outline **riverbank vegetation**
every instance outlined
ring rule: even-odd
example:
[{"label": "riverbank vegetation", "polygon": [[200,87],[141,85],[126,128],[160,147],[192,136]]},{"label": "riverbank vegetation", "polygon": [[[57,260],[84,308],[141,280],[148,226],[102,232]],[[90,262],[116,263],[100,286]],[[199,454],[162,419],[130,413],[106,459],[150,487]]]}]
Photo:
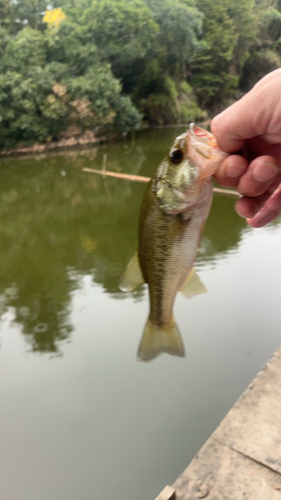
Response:
[{"label": "riverbank vegetation", "polygon": [[0,0],[0,149],[28,146],[36,142],[48,142],[92,130],[96,135],[112,130],[124,133],[139,128],[143,120],[150,125],[174,124],[203,119],[212,115],[248,90],[264,74],[280,66],[281,44],[281,0],[132,0],[16,0]]}]

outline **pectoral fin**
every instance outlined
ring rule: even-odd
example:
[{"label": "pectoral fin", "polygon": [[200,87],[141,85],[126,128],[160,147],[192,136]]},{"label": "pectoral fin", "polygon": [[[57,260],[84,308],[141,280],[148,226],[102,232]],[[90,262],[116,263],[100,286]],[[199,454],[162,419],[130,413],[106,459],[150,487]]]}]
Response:
[{"label": "pectoral fin", "polygon": [[180,290],[183,296],[190,299],[197,295],[202,294],[207,292],[207,290],[205,286],[202,282],[200,278],[195,271],[194,268],[192,268],[184,284]]},{"label": "pectoral fin", "polygon": [[132,259],[131,259],[119,281],[119,289],[125,292],[132,291],[139,286],[145,283],[139,262],[138,253],[136,251]]}]

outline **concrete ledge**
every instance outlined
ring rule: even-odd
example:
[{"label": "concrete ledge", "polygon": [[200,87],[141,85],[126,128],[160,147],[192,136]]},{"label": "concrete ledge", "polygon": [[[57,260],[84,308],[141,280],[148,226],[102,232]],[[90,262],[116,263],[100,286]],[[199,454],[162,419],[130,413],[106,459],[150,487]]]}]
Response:
[{"label": "concrete ledge", "polygon": [[189,465],[172,486],[176,493],[176,500],[194,500],[206,498],[208,500],[281,500],[281,347],[252,382]]}]

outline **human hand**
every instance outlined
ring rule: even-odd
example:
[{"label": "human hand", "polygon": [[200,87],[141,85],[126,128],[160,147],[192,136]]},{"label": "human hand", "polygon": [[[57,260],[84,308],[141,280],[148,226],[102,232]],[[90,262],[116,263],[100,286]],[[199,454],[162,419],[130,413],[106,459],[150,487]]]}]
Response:
[{"label": "human hand", "polygon": [[232,154],[224,160],[220,168],[214,176],[218,183],[225,187],[235,187],[242,195],[235,207],[238,214],[246,218],[248,223],[253,227],[262,227],[281,213],[281,78],[281,68],[270,73],[260,80],[248,94],[214,118],[211,124],[211,129],[216,138],[221,150],[232,153],[242,150],[243,156]]}]

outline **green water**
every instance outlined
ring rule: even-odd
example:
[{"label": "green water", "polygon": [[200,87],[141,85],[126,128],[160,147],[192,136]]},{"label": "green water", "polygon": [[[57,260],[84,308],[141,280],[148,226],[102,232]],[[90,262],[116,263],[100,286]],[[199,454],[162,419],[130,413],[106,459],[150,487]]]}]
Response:
[{"label": "green water", "polygon": [[136,362],[136,352],[148,310],[147,289],[143,287],[134,293],[124,294],[118,290],[119,277],[136,248],[138,215],[145,185],[82,172],[83,167],[100,168],[106,153],[108,170],[149,176],[153,173],[173,139],[182,129],[160,129],[138,133],[135,140],[101,146],[87,150],[69,151],[20,159],[2,159],[0,167],[0,416],[0,498],[4,500],[133,500],[153,500],[166,484],[173,483],[257,372],[280,345],[281,239],[281,220],[263,229],[253,230],[233,211],[234,200],[216,195],[199,252],[197,266],[201,278],[210,292],[189,301],[178,295],[174,313],[186,347],[186,359],[179,359],[163,355],[149,365]]}]

